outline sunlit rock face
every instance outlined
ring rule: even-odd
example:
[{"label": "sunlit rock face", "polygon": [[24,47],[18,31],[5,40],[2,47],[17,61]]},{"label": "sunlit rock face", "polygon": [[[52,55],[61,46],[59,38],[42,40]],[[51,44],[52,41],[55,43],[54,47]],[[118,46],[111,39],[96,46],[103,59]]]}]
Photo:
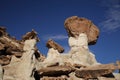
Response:
[{"label": "sunlit rock face", "polygon": [[59,62],[60,53],[56,50],[53,48],[51,48],[48,50],[47,57],[43,62],[43,66],[45,67],[55,65]]},{"label": "sunlit rock face", "polygon": [[60,59],[60,53],[64,52],[64,48],[58,44],[54,41],[50,39],[49,39],[47,43],[46,44],[46,45],[48,48],[49,49],[47,54],[47,58],[44,60],[43,65],[45,67],[54,65],[59,64],[61,60]]},{"label": "sunlit rock face", "polygon": [[88,38],[86,34],[85,33],[81,33],[77,38],[73,37],[69,37],[69,42],[68,40],[69,44],[69,47],[70,45],[71,49],[69,53],[70,54],[72,59],[75,65],[76,64],[80,64],[88,66],[91,65],[98,63],[97,62],[94,55],[90,52],[89,53],[88,44]]},{"label": "sunlit rock face", "polygon": [[17,58],[14,56],[12,57],[11,62],[11,63],[3,67],[5,71],[4,72],[3,80],[34,80],[34,78],[32,74],[34,69],[35,69],[35,57],[34,52],[36,41],[35,39],[30,39],[32,40],[26,40],[24,44],[24,51],[26,52],[24,52],[22,57],[21,58]]},{"label": "sunlit rock face", "polygon": [[86,49],[88,49],[88,39],[86,34],[85,33],[81,33],[77,38],[73,37],[69,37],[68,44],[69,42],[69,45],[71,48],[72,49],[76,47],[82,47]]},{"label": "sunlit rock face", "polygon": [[1,65],[0,66],[0,80],[3,80],[3,69]]}]

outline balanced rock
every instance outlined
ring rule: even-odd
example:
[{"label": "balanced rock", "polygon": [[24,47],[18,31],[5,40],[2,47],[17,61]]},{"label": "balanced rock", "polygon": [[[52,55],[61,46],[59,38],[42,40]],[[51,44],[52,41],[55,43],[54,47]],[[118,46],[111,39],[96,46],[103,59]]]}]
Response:
[{"label": "balanced rock", "polygon": [[99,29],[89,20],[85,18],[80,18],[76,16],[71,16],[73,17],[70,17],[66,19],[64,24],[69,36],[70,38],[70,36],[73,37],[77,38],[78,37],[80,33],[84,33],[87,34],[88,38],[88,42],[90,46],[91,45],[95,44],[99,35]]},{"label": "balanced rock", "polygon": [[50,38],[46,44],[47,47],[50,48],[55,48],[53,49],[58,50],[59,54],[60,53],[64,52],[64,48],[51,39]]},{"label": "balanced rock", "polygon": [[69,38],[68,37],[68,41],[70,48],[69,54],[70,54],[74,64],[79,64],[87,66],[93,65],[97,64],[97,62],[95,58],[95,55],[89,51],[88,45],[92,45],[95,44],[99,35],[99,29],[89,20],[85,18],[80,18],[76,16],[72,16],[72,17],[66,19],[64,25],[65,25],[65,29],[67,30]]},{"label": "balanced rock", "polygon": [[60,52],[61,54],[64,50],[65,49],[54,41],[50,39],[51,40],[48,40],[47,44],[46,42],[46,46],[47,46],[49,50],[48,51],[47,56],[45,60],[43,62],[44,67],[49,66],[58,65],[60,61],[61,57],[60,59]]}]

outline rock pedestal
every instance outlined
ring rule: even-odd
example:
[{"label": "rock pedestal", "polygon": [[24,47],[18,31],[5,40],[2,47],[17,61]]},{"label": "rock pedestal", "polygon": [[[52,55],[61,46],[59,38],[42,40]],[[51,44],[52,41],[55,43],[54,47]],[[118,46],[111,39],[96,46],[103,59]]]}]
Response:
[{"label": "rock pedestal", "polygon": [[97,41],[99,34],[99,29],[92,23],[93,22],[85,18],[81,18],[76,16],[71,16],[73,17],[70,17],[66,19],[64,24],[66,29],[68,33],[69,38],[70,37],[74,37],[77,38],[80,34],[81,33],[85,33],[87,35],[88,39],[88,44],[90,45],[94,45]]},{"label": "rock pedestal", "polygon": [[75,64],[79,64],[88,66],[97,64],[97,62],[94,55],[89,51],[88,46],[88,39],[86,34],[85,33],[81,33],[78,37],[79,38],[71,37],[69,39],[69,44],[71,48],[70,52],[68,53],[70,54],[72,59],[74,63]]},{"label": "rock pedestal", "polygon": [[88,45],[92,45],[95,44],[99,35],[99,29],[89,20],[84,18],[80,18],[76,16],[72,16],[74,17],[71,17],[65,20],[65,28],[68,33],[69,38],[68,42],[71,49],[69,53],[70,54],[74,64],[79,64],[88,66],[97,64],[98,63],[95,58],[94,54],[89,51]]}]

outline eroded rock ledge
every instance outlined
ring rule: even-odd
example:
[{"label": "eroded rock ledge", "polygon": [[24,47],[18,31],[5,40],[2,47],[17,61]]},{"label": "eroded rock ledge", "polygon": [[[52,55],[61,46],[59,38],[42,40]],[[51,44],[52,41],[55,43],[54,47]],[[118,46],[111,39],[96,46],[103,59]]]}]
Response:
[{"label": "eroded rock ledge", "polygon": [[[0,76],[0,80],[120,80],[120,65],[120,61],[115,62],[117,63],[107,64],[101,64],[96,60],[95,56],[91,51],[90,53],[88,45],[95,45],[99,36],[99,29],[91,21],[85,18],[81,18],[76,16],[73,16],[66,19],[64,24],[65,28],[68,33],[68,43],[70,47],[70,51],[66,54],[64,52],[64,48],[52,39],[49,39],[47,43],[46,42],[46,47],[48,47],[48,52],[46,57],[40,52],[36,45],[39,40],[40,42],[40,40],[37,35],[37,32],[34,30],[25,34],[22,38],[22,40],[18,40],[11,36],[7,33],[5,28],[1,26],[0,29]],[[117,73],[112,73],[116,70],[119,70],[119,72]]]}]

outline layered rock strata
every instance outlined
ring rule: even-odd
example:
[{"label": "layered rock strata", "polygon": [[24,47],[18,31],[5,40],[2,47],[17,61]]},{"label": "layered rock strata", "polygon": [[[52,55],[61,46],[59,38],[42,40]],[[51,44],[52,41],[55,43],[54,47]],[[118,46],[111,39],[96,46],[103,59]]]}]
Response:
[{"label": "layered rock strata", "polygon": [[37,36],[37,34],[33,29],[32,32],[29,32],[25,35],[24,35],[22,40],[17,40],[9,35],[6,31],[7,30],[3,27],[0,27],[0,46],[1,44],[0,49],[0,65],[1,63],[2,67],[0,67],[0,79],[3,80],[35,80],[34,75],[35,69],[36,71],[36,66],[38,62],[42,62],[45,58],[46,57],[42,56],[36,46],[37,41],[39,40]]}]

